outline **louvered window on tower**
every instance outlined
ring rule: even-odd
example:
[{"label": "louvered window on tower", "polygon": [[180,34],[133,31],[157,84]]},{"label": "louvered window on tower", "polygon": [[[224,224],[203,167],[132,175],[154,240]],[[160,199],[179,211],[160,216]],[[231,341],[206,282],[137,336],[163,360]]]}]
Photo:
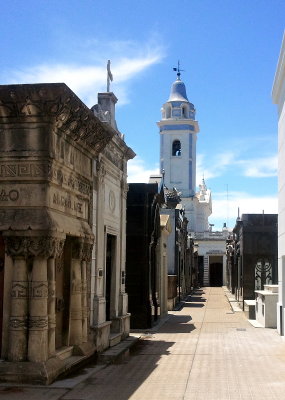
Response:
[{"label": "louvered window on tower", "polygon": [[181,156],[181,142],[179,140],[175,140],[174,142],[173,140],[172,149],[172,156]]}]

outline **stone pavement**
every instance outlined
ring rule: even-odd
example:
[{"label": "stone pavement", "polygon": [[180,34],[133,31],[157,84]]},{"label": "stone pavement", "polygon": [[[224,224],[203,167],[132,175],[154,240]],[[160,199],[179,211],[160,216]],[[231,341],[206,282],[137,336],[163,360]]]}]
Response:
[{"label": "stone pavement", "polygon": [[59,381],[48,387],[0,386],[0,399],[19,400],[129,400],[238,400],[267,400],[285,400],[285,341],[274,329],[254,328],[245,318],[243,312],[233,312],[224,288],[200,288],[185,302],[180,310],[171,312],[167,321],[155,331],[144,334],[132,351],[130,356],[107,366],[101,365],[92,366],[83,370],[81,380],[76,377]]}]

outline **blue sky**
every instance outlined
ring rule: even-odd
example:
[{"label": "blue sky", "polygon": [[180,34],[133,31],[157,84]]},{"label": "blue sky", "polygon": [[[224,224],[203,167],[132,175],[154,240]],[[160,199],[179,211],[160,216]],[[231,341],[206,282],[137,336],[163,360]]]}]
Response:
[{"label": "blue sky", "polygon": [[197,144],[198,165],[197,184],[204,173],[208,187],[212,189],[213,211],[210,221],[219,230],[225,221],[233,227],[239,207],[240,213],[263,212],[268,213],[277,212],[277,110],[271,99],[271,91],[285,24],[285,0],[279,0],[182,0],[178,1],[168,0],[110,0],[105,2],[94,0],[8,0],[1,5],[0,78],[1,84],[14,83],[64,82],[90,107],[97,102],[97,92],[106,90],[106,63],[109,58],[114,78],[111,88],[119,99],[116,112],[117,124],[127,143],[138,155],[129,165],[129,181],[147,181],[150,174],[158,170],[159,154],[159,135],[156,123],[161,117],[160,108],[168,98],[171,85],[176,76],[172,69],[179,59],[183,70],[182,79],[186,83],[188,97],[197,109],[196,117],[200,126]]}]

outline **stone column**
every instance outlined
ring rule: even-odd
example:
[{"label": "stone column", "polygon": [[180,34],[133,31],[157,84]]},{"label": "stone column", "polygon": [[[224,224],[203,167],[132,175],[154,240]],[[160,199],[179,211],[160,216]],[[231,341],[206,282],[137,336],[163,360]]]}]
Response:
[{"label": "stone column", "polygon": [[71,289],[70,312],[70,339],[69,341],[70,345],[80,345],[82,342],[82,280],[81,267],[82,247],[82,243],[78,241],[73,244],[71,266]]},{"label": "stone column", "polygon": [[55,258],[49,258],[47,262],[47,267],[48,289],[48,350],[49,356],[55,353],[55,338],[56,318],[55,307],[56,303],[56,299],[55,292],[56,288],[55,273]]},{"label": "stone column", "polygon": [[48,292],[47,269],[47,258],[40,256],[35,257],[33,262],[32,277],[30,291],[29,318],[29,329],[28,352],[28,361],[41,362],[48,360]]},{"label": "stone column", "polygon": [[81,268],[82,288],[82,342],[87,342],[88,336],[87,338],[88,330],[88,325],[87,327],[88,322],[87,305],[87,289],[86,270],[86,262],[84,259],[81,264]]},{"label": "stone column", "polygon": [[56,257],[61,257],[64,244],[64,240],[61,240],[56,238],[51,241],[49,255],[51,256],[47,262],[47,268],[48,290],[48,352],[49,356],[53,355],[56,349],[55,346],[55,340],[56,318],[56,309],[55,311],[56,303],[56,292],[55,269],[55,261]]},{"label": "stone column", "polygon": [[[88,293],[87,285],[89,281],[89,285],[90,283],[90,277],[91,276],[87,276],[87,263],[90,263],[92,258],[92,250],[93,244],[89,242],[85,242],[83,245],[83,250],[81,266],[82,289],[82,341],[83,343],[88,341],[88,301],[87,297]],[[89,274],[90,275],[90,271]]]},{"label": "stone column", "polygon": [[9,338],[8,361],[25,361],[27,357],[27,324],[28,302],[29,290],[28,285],[27,264],[24,256],[14,256],[14,264],[13,279],[11,289],[11,306],[9,326]]}]

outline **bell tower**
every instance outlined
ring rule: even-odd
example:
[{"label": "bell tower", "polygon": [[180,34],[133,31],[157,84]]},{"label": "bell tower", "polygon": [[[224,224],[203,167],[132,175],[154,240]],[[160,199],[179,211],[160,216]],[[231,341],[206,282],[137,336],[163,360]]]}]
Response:
[{"label": "bell tower", "polygon": [[185,84],[181,79],[181,71],[178,62],[178,68],[174,68],[177,73],[177,78],[172,85],[169,99],[162,107],[162,118],[157,124],[160,130],[160,169],[164,176],[165,185],[170,189],[174,187],[181,193],[181,197],[190,197],[195,195],[196,185],[196,137],[199,130],[198,121],[195,120],[195,108],[193,104],[188,101]]}]

